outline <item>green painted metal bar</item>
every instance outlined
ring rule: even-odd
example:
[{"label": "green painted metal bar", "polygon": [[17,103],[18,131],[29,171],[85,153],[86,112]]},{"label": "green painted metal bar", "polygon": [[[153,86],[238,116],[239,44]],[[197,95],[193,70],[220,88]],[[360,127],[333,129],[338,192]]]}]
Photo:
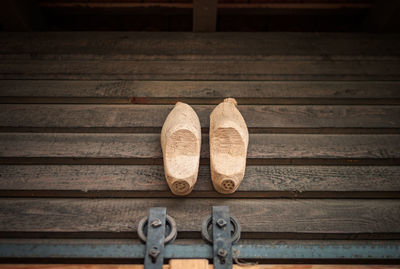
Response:
[{"label": "green painted metal bar", "polygon": [[[400,259],[400,242],[388,240],[383,243],[354,242],[338,243],[323,242],[319,243],[278,243],[265,245],[245,244],[233,245],[234,257],[245,259],[358,259]],[[27,243],[20,242],[16,243],[0,243],[0,258],[72,258],[95,259],[101,258],[118,259],[143,259],[145,251],[145,245],[136,243],[132,244],[95,244],[79,243],[57,244]],[[212,245],[203,244],[172,244],[165,247],[165,258],[202,258],[213,259]]]}]

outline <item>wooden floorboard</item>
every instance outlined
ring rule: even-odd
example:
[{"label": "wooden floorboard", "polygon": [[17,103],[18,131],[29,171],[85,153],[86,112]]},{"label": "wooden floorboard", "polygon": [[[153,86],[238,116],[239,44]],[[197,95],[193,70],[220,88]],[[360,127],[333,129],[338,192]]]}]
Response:
[{"label": "wooden floorboard", "polygon": [[[192,194],[188,197],[249,197],[268,198],[277,197],[300,198],[364,197],[395,198],[400,197],[400,167],[396,166],[247,166],[245,177],[235,194],[227,196],[220,195],[214,191],[210,178],[210,166],[200,165],[198,178]],[[83,197],[173,197],[166,182],[162,165],[1,165],[0,170],[0,195],[4,196]]]},{"label": "wooden floorboard", "polygon": [[40,58],[71,59],[105,59],[104,54],[110,59],[177,58],[182,55],[191,58],[198,56],[202,58],[225,58],[243,56],[249,56],[253,59],[260,56],[267,57],[275,56],[282,57],[302,56],[327,57],[338,56],[352,58],[374,56],[379,60],[386,56],[400,56],[398,48],[400,45],[399,36],[395,34],[339,33],[217,33],[198,35],[191,33],[149,33],[141,32],[133,33],[125,32],[121,33],[115,32],[76,32],[72,33],[64,32],[58,33],[1,33],[0,44],[0,56],[7,59],[16,58],[35,59]]},{"label": "wooden floorboard", "polygon": [[[172,109],[173,105],[42,105],[24,105],[5,105],[0,105],[0,127],[68,128],[139,128],[154,127],[161,128],[167,115]],[[244,118],[249,128],[400,128],[400,106],[332,106],[310,105],[306,106],[288,105],[261,105],[255,106],[243,105],[238,107]],[[201,127],[208,127],[210,114],[216,105],[195,105],[193,107],[200,119]]]},{"label": "wooden floorboard", "polygon": [[[44,264],[6,264],[2,265],[2,269],[142,269],[145,267],[142,265],[127,265],[105,264]],[[286,264],[284,265],[280,264],[272,265],[258,264],[256,265],[246,265],[246,268],[253,269],[346,269],[344,268],[353,269],[396,269],[400,268],[400,266],[394,265],[325,265],[307,265],[291,264],[293,265]],[[188,260],[184,260],[180,266],[176,264],[168,265],[163,265],[163,269],[183,269],[187,268],[200,269],[212,269],[215,267],[210,264],[209,265],[207,260],[205,260],[205,265],[201,264],[198,265],[190,264],[192,261]],[[243,268],[243,265],[234,264],[232,268],[237,269]]]},{"label": "wooden floorboard", "polygon": [[[88,134],[72,133],[68,134],[58,133],[0,133],[0,157],[27,157],[94,158],[143,158],[156,159],[162,157],[158,134]],[[322,135],[312,134],[306,135],[296,134],[250,134],[247,158],[252,159],[283,159],[287,158],[302,159],[312,158],[331,159],[387,159],[400,158],[400,135]],[[208,137],[203,134],[201,153],[202,158],[209,158]]]},{"label": "wooden floorboard", "polygon": [[260,61],[217,61],[213,60],[201,61],[121,61],[109,60],[95,61],[73,60],[63,61],[61,65],[59,60],[5,60],[0,62],[0,79],[59,79],[82,80],[104,79],[137,80],[339,80],[400,80],[400,61],[368,61],[363,60],[349,61],[323,60],[317,61],[313,60],[285,61],[280,60]]},{"label": "wooden floorboard", "polygon": [[[210,214],[212,205],[226,205],[242,224],[244,239],[317,239],[329,244],[345,238],[348,242],[363,239],[395,240],[400,238],[400,55],[399,35],[307,33],[217,33],[202,35],[187,33],[100,33],[0,33],[0,237],[27,242],[32,238],[47,238],[61,242],[85,238],[108,240],[123,239],[136,240],[136,226],[140,218],[147,215],[150,207],[164,206],[177,221],[180,239],[200,239],[201,221]],[[220,195],[213,190],[210,177],[208,129],[210,112],[224,97],[236,97],[250,131],[248,155],[245,179],[233,195]],[[199,177],[192,193],[184,198],[173,197],[166,183],[162,163],[159,132],[166,116],[177,101],[191,103],[199,116],[203,130]]]},{"label": "wooden floorboard", "polygon": [[238,217],[242,227],[242,233],[248,233],[259,234],[262,239],[273,233],[289,234],[311,234],[351,235],[367,233],[373,237],[374,233],[378,234],[392,233],[391,240],[399,237],[395,235],[400,233],[400,200],[351,199],[329,200],[314,199],[300,200],[272,199],[220,200],[216,199],[180,199],[162,198],[148,199],[38,199],[20,198],[22,199],[0,199],[0,232],[104,232],[108,233],[129,232],[134,236],[138,221],[142,217],[147,215],[149,207],[163,206],[168,208],[168,214],[175,218],[180,232],[199,232],[203,220],[211,213],[211,206],[218,205],[224,205],[229,206],[231,214]]},{"label": "wooden floorboard", "polygon": [[323,99],[327,102],[334,102],[339,99],[346,99],[350,105],[353,100],[368,99],[372,102],[377,99],[383,99],[390,103],[390,99],[400,98],[400,82],[394,81],[140,81],[136,80],[124,81],[82,81],[60,80],[3,80],[0,84],[0,97],[48,97],[60,98],[59,103],[66,102],[64,98],[98,98],[123,99],[127,102],[147,102],[152,103],[157,98],[175,98],[175,100],[189,99],[215,99],[220,100],[227,97],[271,100],[270,102],[280,98],[296,103],[300,98],[309,99],[309,104],[318,99]]}]

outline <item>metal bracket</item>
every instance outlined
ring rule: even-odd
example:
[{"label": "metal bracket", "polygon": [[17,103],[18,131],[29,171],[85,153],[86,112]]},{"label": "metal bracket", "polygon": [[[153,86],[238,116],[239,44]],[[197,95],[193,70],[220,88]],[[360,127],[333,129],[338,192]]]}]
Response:
[{"label": "metal bracket", "polygon": [[145,251],[144,268],[146,269],[162,269],[163,262],[164,258],[164,249],[166,218],[166,208],[160,208],[150,208],[147,224],[146,253]]},{"label": "metal bracket", "polygon": [[212,206],[212,220],[213,242],[213,257],[214,269],[232,269],[233,260],[232,257],[231,221],[229,213],[229,207],[225,206]]}]

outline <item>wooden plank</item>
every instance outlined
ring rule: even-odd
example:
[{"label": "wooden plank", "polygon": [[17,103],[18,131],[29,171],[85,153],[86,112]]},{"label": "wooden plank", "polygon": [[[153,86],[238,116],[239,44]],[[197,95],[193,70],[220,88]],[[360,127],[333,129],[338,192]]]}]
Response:
[{"label": "wooden plank", "polygon": [[253,61],[257,59],[291,59],[337,59],[373,59],[377,60],[394,59],[399,56],[400,38],[395,34],[384,34],[380,35],[364,33],[228,33],[217,33],[197,35],[190,33],[110,32],[40,32],[36,33],[0,33],[0,59],[70,59],[79,60],[99,59],[141,60],[184,59],[188,60],[203,59],[214,60],[231,58],[233,60],[245,59]]},{"label": "wooden plank", "polygon": [[174,104],[178,101],[194,104],[216,104],[222,101],[227,96],[236,98],[239,104],[364,104],[386,104],[399,104],[400,94],[400,83],[393,81],[370,81],[366,82],[310,81],[218,81],[90,81],[62,81],[56,80],[52,81],[40,80],[3,80],[0,84],[0,102],[7,103],[108,103],[163,104]]},{"label": "wooden plank", "polygon": [[24,31],[43,30],[44,26],[44,20],[39,6],[36,0],[31,0],[6,0],[2,2],[2,7],[0,10],[0,23],[3,29],[7,31]]},{"label": "wooden plank", "polygon": [[400,25],[399,14],[400,16],[400,5],[398,1],[394,0],[388,0],[384,2],[378,1],[374,1],[372,7],[366,20],[366,23],[370,30],[377,32],[396,32]]},{"label": "wooden plank", "polygon": [[[0,106],[0,127],[68,128],[130,128],[153,127],[161,128],[166,117],[174,106],[168,105],[43,105],[5,105]],[[241,105],[239,109],[249,128],[400,128],[400,106],[328,106],[310,105],[306,106],[288,105],[261,105],[257,106],[247,105]],[[209,116],[215,105],[196,105],[192,107],[200,118],[201,128],[209,127]]]},{"label": "wooden plank", "polygon": [[[113,133],[109,134],[53,133],[0,133],[0,157],[5,158],[13,157],[21,158],[25,157],[44,158],[48,157],[65,158],[76,158],[141,159],[151,162],[162,157],[159,139],[159,134],[123,134]],[[400,158],[400,135],[341,135],[295,134],[250,134],[247,159],[314,159],[369,159],[374,160]],[[202,158],[209,158],[208,136],[203,135],[201,153]]]},{"label": "wooden plank", "polygon": [[3,80],[0,84],[0,96],[5,97],[9,96],[22,97],[88,97],[111,98],[133,98],[137,97],[158,98],[174,97],[179,98],[224,98],[228,96],[236,98],[306,98],[355,99],[400,98],[400,82],[394,81],[305,81],[135,81],[131,80],[125,81],[63,81],[57,80],[53,81],[43,80]]},{"label": "wooden plank", "polygon": [[[259,8],[278,9],[298,9],[302,10],[307,9],[313,10],[328,9],[363,9],[370,8],[371,4],[367,1],[359,1],[345,2],[339,1],[332,3],[322,2],[324,1],[295,3],[286,2],[278,3],[269,3],[265,0],[255,6]],[[134,1],[120,1],[116,2],[112,1],[41,1],[40,4],[42,7],[55,9],[60,8],[88,8],[92,9],[101,8],[127,8],[141,6],[136,0]],[[237,3],[247,3],[238,6],[245,8],[247,6],[254,7],[254,3],[250,3],[246,0],[225,0],[219,2],[222,3],[219,7],[235,7]],[[173,4],[175,4],[178,9],[180,2],[187,2],[182,0],[180,1],[174,1]],[[161,0],[155,1],[145,1],[161,4],[166,4]],[[151,3],[141,3],[142,5]]]},{"label": "wooden plank", "polygon": [[193,0],[193,32],[215,32],[217,24],[217,0]]},{"label": "wooden plank", "polygon": [[309,61],[300,60],[296,61],[271,60],[265,61],[235,61],[235,65],[228,61],[217,61],[213,60],[201,61],[119,61],[105,60],[99,61],[65,60],[61,65],[59,60],[5,60],[0,62],[0,79],[60,79],[83,80],[103,79],[156,80],[344,80],[400,80],[400,61],[367,61],[363,60],[351,61],[337,61],[331,60]]},{"label": "wooden plank", "polygon": [[[20,191],[25,191],[20,195],[28,195],[27,192],[41,196],[52,196],[56,195],[61,196],[74,192],[71,196],[94,196],[147,197],[153,194],[159,197],[172,197],[165,180],[163,166],[159,165],[1,165],[0,170],[0,189],[4,195],[6,191],[15,196]],[[400,166],[289,166],[284,165],[280,166],[247,166],[245,176],[234,197],[241,197],[325,197],[374,197],[391,196],[386,193],[400,192]],[[208,165],[200,165],[198,178],[191,197],[214,197],[219,195],[214,192],[210,179],[210,169]],[[57,193],[53,191],[63,192],[65,193]],[[382,192],[375,194],[371,192]]]},{"label": "wooden plank", "polygon": [[251,233],[258,238],[264,238],[276,233],[284,235],[314,236],[353,236],[368,233],[371,238],[377,239],[385,234],[390,233],[390,239],[398,239],[400,232],[400,201],[388,199],[383,200],[365,199],[316,199],[296,200],[274,199],[173,199],[169,198],[141,199],[39,199],[20,198],[16,199],[0,199],[0,229],[2,233],[32,232],[117,233],[126,232],[134,236],[138,221],[147,214],[150,207],[162,206],[168,208],[168,214],[175,218],[179,231],[184,238],[185,233],[196,232],[197,236],[201,228],[201,222],[210,214],[211,206],[218,205],[229,206],[231,214],[238,217],[242,227],[243,238],[247,237],[246,233]]},{"label": "wooden plank", "polygon": [[[143,269],[144,265],[115,265],[109,264],[105,265],[93,264],[73,264],[75,265],[67,264],[3,264],[2,269]],[[246,268],[253,269],[347,269],[345,268],[354,269],[398,269],[400,267],[395,265],[295,265],[297,264],[289,265],[264,265],[260,264],[256,265],[246,265]],[[172,259],[174,260],[170,260],[170,265],[164,265],[162,269],[184,269],[188,268],[201,269],[214,269],[213,265],[208,264],[208,260],[201,260],[199,262],[188,259],[180,260]],[[237,269],[243,268],[243,265],[238,265],[234,264],[232,268]]]},{"label": "wooden plank", "polygon": [[173,259],[169,261],[169,269],[184,269],[188,268],[197,269],[210,269],[214,268],[214,266],[209,264],[207,259]]}]

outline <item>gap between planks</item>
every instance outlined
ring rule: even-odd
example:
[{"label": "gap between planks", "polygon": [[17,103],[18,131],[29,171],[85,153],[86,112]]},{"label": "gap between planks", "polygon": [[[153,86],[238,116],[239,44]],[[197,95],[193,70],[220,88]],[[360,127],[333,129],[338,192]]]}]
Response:
[{"label": "gap between planks", "polygon": [[[283,192],[276,192],[242,191],[238,191],[233,194],[222,195],[214,191],[193,191],[193,192],[181,199],[192,198],[206,198],[229,199],[273,199],[277,198],[298,199],[396,199],[400,198],[400,191],[371,191],[355,192],[351,191],[339,192],[324,191],[308,192]],[[38,198],[180,198],[167,191],[162,192],[144,191],[79,191],[57,190],[0,190],[0,197],[19,198],[27,197]]]}]

